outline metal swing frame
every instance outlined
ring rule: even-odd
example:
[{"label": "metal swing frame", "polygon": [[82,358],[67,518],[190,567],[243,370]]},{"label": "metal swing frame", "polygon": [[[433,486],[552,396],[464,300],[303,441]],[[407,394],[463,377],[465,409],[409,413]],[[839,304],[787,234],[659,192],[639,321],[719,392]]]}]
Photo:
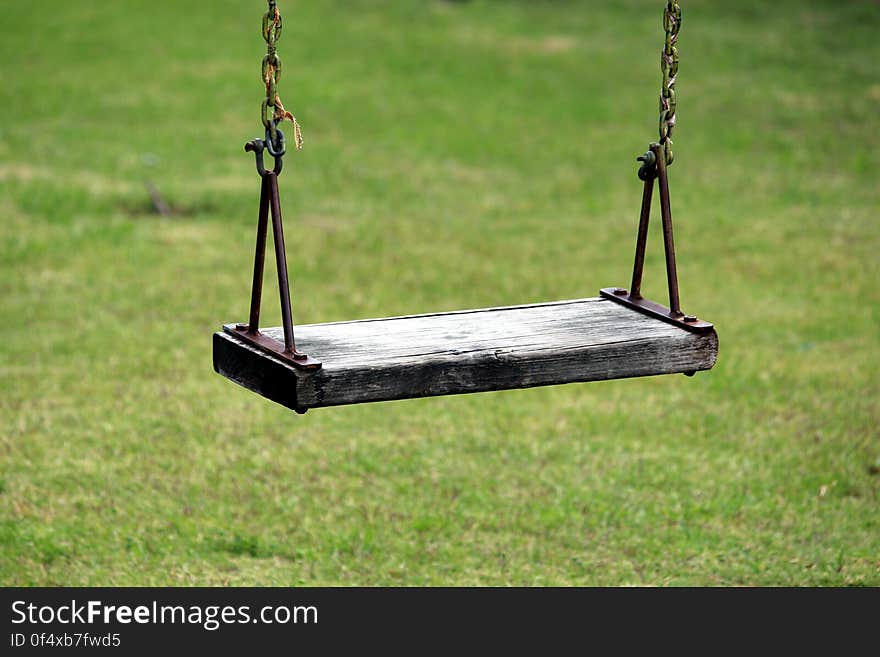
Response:
[{"label": "metal swing frame", "polygon": [[[681,309],[675,253],[673,229],[666,160],[662,145],[658,143],[652,143],[649,151],[637,159],[643,163],[639,170],[639,178],[644,181],[644,185],[630,290],[621,287],[600,289],[601,296],[640,312],[696,333],[713,331],[713,325],[694,316],[683,313]],[[669,308],[644,298],[641,293],[646,248],[655,181],[659,189],[669,301]]]},{"label": "metal swing frame", "polygon": [[[321,363],[296,349],[291,306],[289,279],[278,186],[278,177],[283,169],[284,134],[276,128],[280,150],[273,150],[271,137],[267,130],[266,139],[255,139],[245,144],[245,151],[254,151],[257,171],[262,178],[250,308],[248,324],[237,324],[233,330],[238,337],[255,347],[269,353],[302,370],[313,371],[321,368]],[[261,333],[259,329],[265,254],[267,245],[268,223],[270,211],[271,215],[284,339],[283,344]],[[264,165],[263,150],[268,150],[274,159],[275,165],[272,170],[267,170]]]}]

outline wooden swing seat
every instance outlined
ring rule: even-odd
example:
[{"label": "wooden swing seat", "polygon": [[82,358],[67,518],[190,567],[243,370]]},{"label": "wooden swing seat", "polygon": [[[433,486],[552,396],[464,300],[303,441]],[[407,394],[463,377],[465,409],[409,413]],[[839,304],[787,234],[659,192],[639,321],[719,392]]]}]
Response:
[{"label": "wooden swing seat", "polygon": [[[235,334],[235,325],[227,325],[213,337],[214,369],[223,376],[267,398],[299,412],[318,407],[479,392],[676,373],[690,374],[713,367],[718,353],[718,339],[714,329],[695,333],[601,297],[547,303],[296,326],[297,348],[321,360],[322,368],[312,372],[295,368],[282,359],[249,345]],[[267,336],[283,342],[282,328],[260,329]]]}]

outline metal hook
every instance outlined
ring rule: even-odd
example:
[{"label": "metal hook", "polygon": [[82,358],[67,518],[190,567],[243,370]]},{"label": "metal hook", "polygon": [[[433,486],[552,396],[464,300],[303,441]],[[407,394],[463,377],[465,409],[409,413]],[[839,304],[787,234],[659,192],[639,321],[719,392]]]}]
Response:
[{"label": "metal hook", "polygon": [[277,138],[277,147],[276,147],[271,135],[271,129],[267,127],[265,135],[265,143],[266,149],[273,157],[278,158],[282,157],[286,151],[286,145],[284,133],[278,128],[276,123],[275,134]]},{"label": "metal hook", "polygon": [[268,130],[267,133],[267,140],[257,138],[250,141],[245,144],[245,152],[254,152],[255,156],[256,169],[261,177],[265,175],[267,171],[264,165],[264,158],[263,151],[268,150],[269,154],[273,156],[275,164],[273,170],[276,175],[280,175],[283,167],[284,141],[283,135],[280,130],[277,131],[280,136],[279,142],[283,145],[280,152],[273,152],[273,149],[267,145],[272,142],[268,138]]}]

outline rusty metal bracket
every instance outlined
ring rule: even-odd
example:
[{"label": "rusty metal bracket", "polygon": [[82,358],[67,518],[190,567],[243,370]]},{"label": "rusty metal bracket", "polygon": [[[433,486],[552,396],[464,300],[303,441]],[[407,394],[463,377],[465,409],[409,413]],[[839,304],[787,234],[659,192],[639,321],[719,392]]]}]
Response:
[{"label": "rusty metal bracket", "polygon": [[[278,186],[278,176],[282,167],[281,159],[283,152],[272,152],[263,140],[256,139],[246,144],[244,150],[255,153],[257,169],[262,179],[249,320],[249,324],[237,324],[231,333],[249,344],[280,359],[301,370],[312,371],[321,369],[321,363],[296,349],[293,326],[288,273]],[[284,337],[283,343],[259,332],[259,324],[265,256],[270,210],[271,215]],[[263,165],[263,149],[268,149],[275,159],[274,170],[266,170]]]},{"label": "rusty metal bracket", "polygon": [[[699,333],[713,330],[713,325],[692,315],[687,315],[681,311],[674,244],[673,229],[667,171],[667,165],[662,146],[658,143],[652,143],[649,151],[637,159],[642,163],[639,170],[639,178],[644,181],[644,186],[631,285],[629,290],[621,287],[600,289],[601,296],[648,315],[675,325],[686,330]],[[655,180],[659,189],[668,288],[670,304],[668,308],[660,304],[643,298],[641,292],[644,263],[653,192]]]},{"label": "rusty metal bracket", "polygon": [[694,316],[684,315],[680,318],[671,317],[669,308],[655,302],[642,298],[633,298],[625,288],[602,288],[599,294],[604,298],[609,299],[642,313],[667,322],[689,331],[697,333],[708,332],[713,329],[713,324],[699,319]]}]

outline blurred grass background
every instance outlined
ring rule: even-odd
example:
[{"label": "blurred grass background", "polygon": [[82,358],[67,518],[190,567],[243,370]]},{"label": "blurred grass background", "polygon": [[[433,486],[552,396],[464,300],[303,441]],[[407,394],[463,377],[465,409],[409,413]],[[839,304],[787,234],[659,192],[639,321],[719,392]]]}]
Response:
[{"label": "blurred grass background", "polygon": [[[259,182],[242,144],[259,133],[262,2],[141,0],[97,3],[72,0],[45,10],[5,1],[0,29],[0,300],[6,321],[0,344],[0,582],[7,585],[590,584],[880,584],[878,301],[880,105],[880,6],[874,1],[684,2],[676,162],[670,173],[684,308],[716,323],[722,344],[718,366],[710,373],[318,410],[301,417],[233,385],[211,371],[211,334],[223,323],[246,319]],[[593,296],[601,286],[628,283],[640,193],[634,159],[656,135],[662,1],[282,1],[281,96],[304,125],[306,149],[288,156],[281,181],[297,322],[306,323]],[[662,251],[656,230],[649,241],[647,293],[664,298]],[[143,180],[150,178],[176,211],[171,219],[152,215]],[[266,323],[279,322],[276,304],[266,303]]]}]

